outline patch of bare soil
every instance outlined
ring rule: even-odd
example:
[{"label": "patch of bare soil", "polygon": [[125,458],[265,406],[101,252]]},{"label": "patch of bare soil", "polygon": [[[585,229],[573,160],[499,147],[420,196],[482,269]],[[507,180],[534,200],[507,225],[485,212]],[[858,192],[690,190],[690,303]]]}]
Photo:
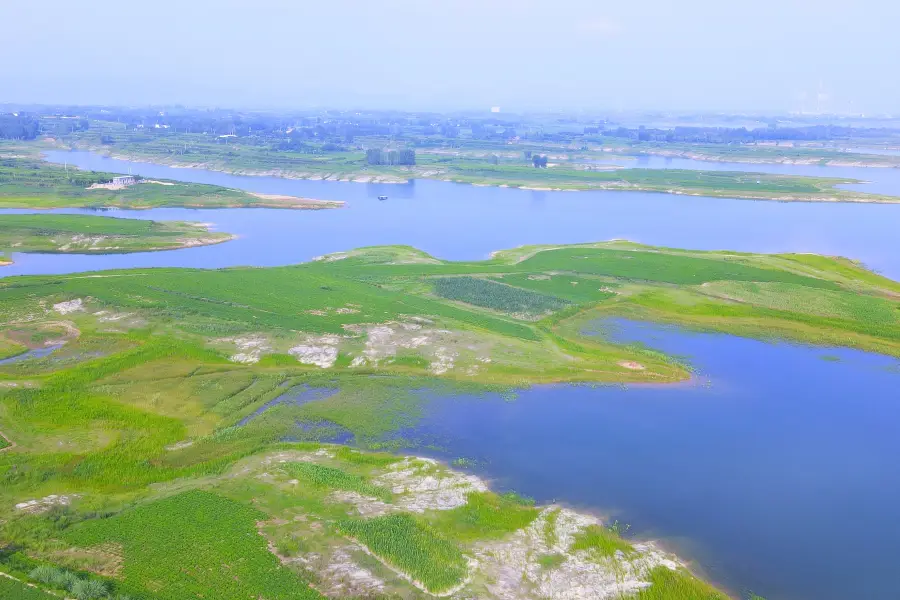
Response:
[{"label": "patch of bare soil", "polygon": [[124,548],[119,544],[111,542],[88,548],[73,548],[53,553],[52,556],[58,561],[64,564],[72,564],[77,565],[79,569],[84,569],[105,577],[116,577],[120,572],[124,562]]},{"label": "patch of bare soil", "polygon": [[356,563],[352,555],[353,551],[363,552],[363,548],[356,544],[350,544],[336,548],[329,556],[325,557],[324,564],[315,571],[320,579],[315,588],[321,593],[330,598],[367,597],[383,593],[385,589],[385,582],[379,578],[370,571]]},{"label": "patch of bare soil", "polygon": [[641,371],[645,370],[646,368],[645,366],[637,362],[633,361],[621,361],[616,364],[622,367],[630,370]]}]

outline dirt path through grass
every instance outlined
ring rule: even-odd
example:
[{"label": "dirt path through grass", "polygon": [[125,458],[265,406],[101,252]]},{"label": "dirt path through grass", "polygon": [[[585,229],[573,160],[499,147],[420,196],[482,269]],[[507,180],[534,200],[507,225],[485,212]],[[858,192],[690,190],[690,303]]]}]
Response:
[{"label": "dirt path through grass", "polygon": [[11,439],[5,435],[1,430],[0,433],[0,438],[7,444],[0,448],[0,453],[5,451],[10,450],[16,447],[16,443]]}]

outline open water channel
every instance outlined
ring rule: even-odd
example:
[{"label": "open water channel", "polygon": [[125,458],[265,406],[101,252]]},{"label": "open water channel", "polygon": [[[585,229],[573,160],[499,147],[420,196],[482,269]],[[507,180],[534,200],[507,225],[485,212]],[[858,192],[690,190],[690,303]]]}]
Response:
[{"label": "open water channel", "polygon": [[[445,259],[485,259],[492,251],[527,244],[577,243],[622,238],[647,244],[696,249],[724,249],[761,252],[811,252],[852,257],[889,276],[900,279],[900,259],[896,239],[900,216],[900,204],[788,203],[723,199],[634,192],[551,192],[475,186],[420,179],[407,184],[370,184],[240,176],[216,172],[116,160],[85,152],[50,152],[47,159],[84,169],[140,174],[147,177],[213,184],[255,192],[347,201],[346,208],[320,211],[257,209],[162,209],[104,212],[111,216],[161,220],[188,220],[215,223],[216,229],[237,234],[239,239],[220,245],[164,252],[117,255],[77,255],[13,254],[14,265],[0,269],[0,276],[154,266],[221,267],[240,265],[274,266],[306,261],[318,255],[370,245],[409,244]],[[900,176],[900,170],[858,168],[853,171],[859,179]],[[746,168],[778,167],[782,165],[741,165]],[[900,178],[892,191],[900,197]],[[693,162],[708,168],[718,163]],[[388,195],[388,201],[378,201],[378,195]]]},{"label": "open water channel", "polygon": [[[625,341],[636,341],[688,359],[700,372],[692,383],[669,386],[540,386],[520,392],[514,402],[491,396],[433,398],[417,434],[433,439],[445,457],[468,457],[502,489],[514,489],[544,502],[554,500],[628,521],[640,536],[661,538],[711,578],[737,594],[752,591],[773,600],[840,600],[896,597],[900,584],[900,435],[900,364],[896,359],[853,351],[767,343],[722,335],[701,334],[625,321],[597,323],[597,332]],[[348,201],[344,209],[315,211],[257,209],[116,211],[103,214],[149,219],[206,221],[241,237],[236,241],[204,248],[124,255],[14,255],[15,265],[1,269],[1,274],[54,273],[140,266],[223,267],[233,265],[281,265],[307,260],[317,255],[373,244],[410,244],[447,259],[484,259],[492,250],[532,243],[569,243],[624,238],[650,244],[702,249],[814,252],[854,257],[892,277],[900,278],[900,253],[897,242],[900,205],[775,203],[623,192],[541,192],[419,181],[404,185],[378,185],[250,177],[113,160],[86,153],[49,153],[50,160],[84,168],[235,187],[252,191]],[[854,174],[827,172],[881,183],[880,193],[900,194],[900,181],[890,169],[855,169]],[[781,165],[740,165],[740,170],[768,170]],[[709,170],[723,164],[698,163]]]}]

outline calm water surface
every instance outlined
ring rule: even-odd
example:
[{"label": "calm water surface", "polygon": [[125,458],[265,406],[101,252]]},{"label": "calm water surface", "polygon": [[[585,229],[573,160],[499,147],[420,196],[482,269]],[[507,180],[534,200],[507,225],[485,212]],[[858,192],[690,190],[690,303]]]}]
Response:
[{"label": "calm water surface", "polygon": [[641,342],[675,355],[684,355],[701,371],[695,382],[676,386],[591,387],[587,386],[540,386],[520,393],[514,402],[495,397],[447,397],[434,400],[423,425],[416,432],[446,449],[442,457],[472,457],[499,488],[513,489],[544,502],[560,499],[578,508],[606,512],[631,524],[641,536],[660,537],[681,554],[695,558],[706,575],[737,593],[752,591],[772,600],[833,600],[896,598],[900,583],[900,470],[896,462],[900,452],[900,363],[895,359],[842,349],[819,349],[749,340],[725,335],[690,333],[674,328],[617,320],[603,324],[613,329],[613,339]]},{"label": "calm water surface", "polygon": [[[371,245],[409,244],[445,259],[482,259],[494,250],[539,243],[571,243],[623,238],[643,243],[695,249],[725,249],[762,252],[812,252],[853,257],[890,276],[900,279],[900,252],[896,251],[896,233],[900,218],[900,205],[780,203],[628,192],[548,192],[477,186],[422,180],[400,185],[293,180],[271,177],[247,177],[194,169],[183,169],[110,159],[84,152],[50,152],[48,159],[87,169],[136,173],[145,176],[219,185],[263,193],[282,194],[348,201],[344,209],[313,211],[257,209],[202,210],[186,209],[157,209],[142,211],[109,211],[106,215],[159,220],[191,220],[215,223],[217,229],[238,234],[240,239],[225,244],[174,251],[123,255],[13,255],[15,264],[0,270],[0,275],[74,272],[115,268],[163,266],[222,267],[237,265],[271,266],[302,262],[322,254]],[[381,193],[390,196],[386,203],[376,200]]]}]

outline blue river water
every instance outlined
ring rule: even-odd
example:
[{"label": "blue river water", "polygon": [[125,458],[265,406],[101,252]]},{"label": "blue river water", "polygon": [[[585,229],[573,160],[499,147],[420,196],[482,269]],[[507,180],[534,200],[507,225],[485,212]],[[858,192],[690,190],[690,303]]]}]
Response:
[{"label": "blue river water", "polygon": [[461,396],[433,398],[422,426],[407,435],[429,440],[441,448],[441,458],[472,458],[499,489],[511,489],[546,503],[557,499],[577,508],[602,512],[632,525],[641,537],[658,538],[682,555],[695,558],[702,573],[742,598],[751,591],[771,600],[834,600],[895,598],[900,585],[900,470],[896,462],[900,452],[900,361],[857,351],[768,343],[725,335],[690,333],[676,328],[615,319],[595,326],[618,341],[636,341],[686,359],[700,371],[692,383],[670,386],[539,386],[520,392],[513,402],[497,396]]},{"label": "blue river water", "polygon": [[[148,177],[214,184],[256,192],[347,201],[346,208],[314,211],[258,209],[156,209],[140,211],[108,211],[104,215],[161,220],[188,220],[214,223],[216,229],[237,234],[240,239],[219,245],[173,251],[119,255],[79,255],[13,254],[14,265],[0,269],[0,275],[63,273],[129,267],[177,266],[214,268],[238,265],[273,266],[307,261],[318,255],[371,245],[409,244],[445,259],[483,259],[493,251],[522,245],[587,242],[620,238],[648,244],[697,249],[723,249],[760,252],[810,252],[851,257],[891,277],[900,278],[900,252],[896,251],[896,233],[900,218],[900,205],[767,202],[632,192],[553,192],[475,186],[419,179],[408,184],[369,184],[243,176],[117,160],[83,152],[50,152],[47,159],[86,169],[136,173]],[[388,202],[377,201],[381,194],[390,196]],[[880,174],[893,169],[867,169]]]}]

